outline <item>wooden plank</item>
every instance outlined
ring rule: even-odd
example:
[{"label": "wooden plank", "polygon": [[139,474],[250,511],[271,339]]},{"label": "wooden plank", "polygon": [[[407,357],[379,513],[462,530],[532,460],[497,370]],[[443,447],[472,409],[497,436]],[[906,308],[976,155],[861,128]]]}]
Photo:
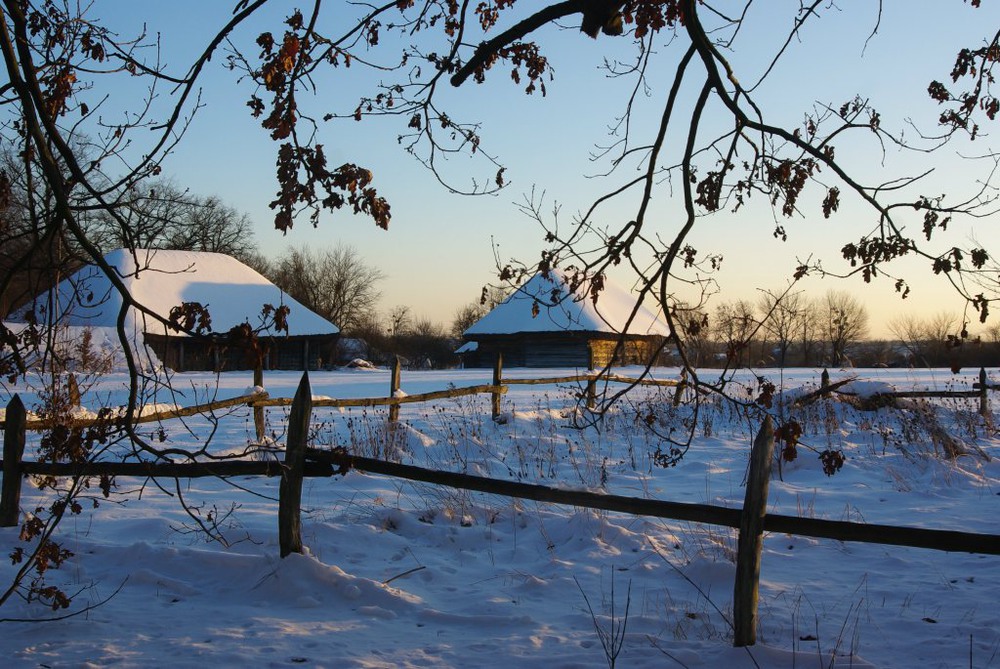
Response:
[{"label": "wooden plank", "polygon": [[[293,398],[270,398],[265,395],[251,394],[219,401],[142,415],[135,418],[134,423],[141,424],[192,416],[246,405],[254,408],[254,421],[259,441],[263,430],[263,408],[291,406]],[[332,398],[314,400],[313,406],[338,408],[357,407],[390,406],[489,393],[494,395],[507,393],[507,388],[484,384],[398,397],[338,399]],[[672,387],[679,385],[677,380],[639,379],[616,375],[588,375],[584,374],[543,379],[506,379],[502,385],[539,385],[580,382],[601,381],[648,386]],[[53,426],[51,420],[28,420],[25,428],[34,431],[49,429]],[[68,422],[67,427],[90,427],[98,422],[94,419],[78,419]],[[262,369],[259,384],[257,370],[255,370],[254,385],[262,385]],[[5,421],[0,421],[1,428]]]},{"label": "wooden plank", "polygon": [[312,407],[311,391],[307,370],[303,375],[295,395],[288,422],[288,432],[285,456],[285,471],[280,482],[278,515],[280,556],[283,558],[292,553],[303,553],[300,512],[303,471]]},{"label": "wooden plank", "polygon": [[[262,461],[240,460],[216,461],[182,462],[145,461],[141,462],[113,462],[101,461],[85,463],[51,463],[23,462],[20,469],[23,474],[50,476],[100,476],[158,478],[190,478],[252,476],[265,476],[270,477],[282,475],[284,471],[284,464],[276,459]],[[303,475],[310,477],[332,477],[333,468],[323,463],[305,462]]]},{"label": "wooden plank", "polygon": [[[330,398],[313,400],[313,407],[331,407],[335,408],[383,406],[397,404],[419,403],[439,399],[448,399],[472,395],[498,392],[502,394],[508,392],[505,386],[497,388],[492,385],[480,385],[470,387],[444,390],[393,398],[388,397],[341,399]],[[270,398],[254,402],[266,407],[287,406],[292,405],[292,400],[285,398]]]},{"label": "wooden plank", "polygon": [[[394,360],[390,378],[390,383],[389,398],[395,398],[401,386],[401,364],[399,356],[394,356]],[[389,414],[388,419],[390,423],[398,422],[399,417],[400,405],[397,403],[389,405]]]},{"label": "wooden plank", "polygon": [[[741,514],[739,510],[717,506],[628,497],[554,488],[434,470],[356,456],[344,455],[308,448],[302,476],[331,476],[334,468],[346,465],[362,471],[493,494],[601,510],[739,528]],[[770,514],[764,517],[764,531],[800,536],[877,544],[905,546],[944,551],[1000,555],[1000,536],[964,532],[848,522]],[[191,478],[206,476],[230,476],[275,475],[284,470],[284,465],[273,462],[236,461],[190,463],[122,462],[94,462],[83,465],[22,462],[20,471],[32,474],[66,476],[89,474],[96,475]]]},{"label": "wooden plank", "polygon": [[[214,402],[141,415],[136,417],[132,423],[139,424],[190,416],[236,407],[242,405],[254,406],[262,400],[260,395],[251,394]],[[25,424],[26,429],[34,431],[51,429],[54,421],[47,419],[45,420],[27,420]],[[88,427],[98,424],[98,419],[87,419],[60,420],[59,423],[68,427]],[[0,421],[0,426],[4,426],[6,421]],[[260,406],[269,406],[265,402]],[[111,419],[118,418],[114,414]]]},{"label": "wooden plank", "polygon": [[3,480],[0,492],[0,527],[15,527],[20,523],[20,503],[22,472],[22,460],[26,439],[25,425],[26,421],[26,411],[20,396],[15,394],[7,406],[6,413],[7,418],[4,429],[3,464]]},{"label": "wooden plank", "polygon": [[588,491],[564,489],[430,469],[347,454],[341,454],[309,448],[306,455],[309,459],[332,464],[335,468],[344,465],[362,471],[469,490],[552,503],[667,518],[735,527],[739,525],[739,510],[708,505],[673,502],[593,493]]},{"label": "wooden plank", "polygon": [[[583,491],[550,488],[543,486],[429,469],[346,454],[338,454],[309,448],[307,458],[332,464],[336,468],[345,466],[367,472],[492,494],[581,507],[738,528],[742,517],[739,510],[716,506],[599,494]],[[845,541],[906,546],[946,551],[1000,555],[1000,536],[953,531],[857,523],[767,514],[763,521],[765,531]]]},{"label": "wooden plank", "polygon": [[766,515],[769,484],[774,450],[774,432],[771,418],[768,414],[752,446],[747,484],[739,531],[736,572],[734,588],[734,647],[755,645],[757,620],[761,555],[763,543],[764,519]]},{"label": "wooden plank", "polygon": [[[253,404],[253,419],[255,430],[256,439],[258,444],[263,443],[266,436],[266,432],[265,411],[263,406]],[[253,382],[255,387],[264,388],[263,366],[263,362],[259,355],[254,370],[254,375]]]},{"label": "wooden plank", "polygon": [[980,405],[979,412],[982,417],[988,418],[990,415],[988,392],[987,375],[984,367],[981,367],[979,378]]},{"label": "wooden plank", "polygon": [[769,514],[765,517],[764,526],[766,531],[807,537],[831,539],[841,541],[892,545],[952,552],[1000,555],[1000,535],[970,533],[966,532],[850,522]]},{"label": "wooden plank", "polygon": [[679,385],[679,380],[666,380],[645,378],[641,379],[616,375],[579,374],[559,377],[552,377],[541,379],[513,379],[509,378],[504,380],[504,385],[546,385],[564,383],[580,383],[589,382],[593,380],[599,382],[603,381],[644,386],[654,386],[673,387]]},{"label": "wooden plank", "polygon": [[502,381],[503,361],[502,354],[498,351],[496,357],[493,372],[493,389],[491,392],[491,415],[494,420],[499,419],[501,412],[501,393],[499,390],[502,386]]},{"label": "wooden plank", "polygon": [[[904,391],[881,393],[872,394],[872,397],[913,398],[956,398],[967,397],[972,398],[980,396],[980,392],[976,390],[971,391]],[[847,395],[851,393],[841,393]]]}]

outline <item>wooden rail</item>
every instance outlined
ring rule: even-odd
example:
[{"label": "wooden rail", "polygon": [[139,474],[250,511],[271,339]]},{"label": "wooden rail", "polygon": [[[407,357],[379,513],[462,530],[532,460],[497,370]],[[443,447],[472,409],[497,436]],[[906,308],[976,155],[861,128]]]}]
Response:
[{"label": "wooden rail", "polygon": [[[498,387],[486,384],[417,394],[392,397],[350,398],[341,399],[337,398],[313,398],[313,407],[332,407],[336,408],[386,406],[425,402],[440,399],[445,399],[496,392],[503,394],[507,392],[506,387]],[[294,400],[290,398],[269,398],[251,402],[253,406],[268,407],[291,406]]]},{"label": "wooden rail", "polygon": [[[263,394],[252,394],[196,405],[140,414],[131,421],[135,424],[141,424],[205,414],[240,406],[268,406],[263,403],[267,395]],[[25,428],[30,431],[41,431],[50,429],[56,425],[72,428],[84,428],[94,426],[108,421],[95,418],[81,418],[39,419],[25,419]],[[110,414],[109,420],[123,419],[125,415],[125,408],[120,408]],[[0,429],[6,425],[6,420],[0,420]]]},{"label": "wooden rail", "polygon": [[[897,399],[922,398],[979,398],[979,413],[986,418],[990,415],[989,398],[987,394],[991,391],[1000,390],[1000,385],[988,383],[985,368],[981,368],[979,373],[978,380],[972,384],[973,390],[965,391],[956,390],[946,391],[933,391],[929,390],[919,391],[898,391],[879,393],[874,393],[866,399],[866,404],[872,407],[881,407]],[[821,383],[818,389],[799,398],[795,403],[800,405],[836,392],[850,397],[852,395],[838,390],[854,379],[845,379],[831,383],[828,370],[824,369],[821,376]]]},{"label": "wooden rail", "polygon": [[[481,394],[492,394],[493,417],[500,414],[500,397],[508,392],[508,385],[535,385],[569,383],[587,383],[588,397],[593,397],[596,383],[620,383],[647,386],[677,386],[683,382],[645,378],[640,379],[621,375],[590,373],[533,379],[503,379],[502,374],[502,360],[498,356],[493,383],[409,395],[400,394],[401,386],[400,361],[396,358],[391,370],[389,396],[361,398],[314,398],[313,407],[344,408],[386,406],[390,408],[390,420],[398,420],[400,405],[420,403],[442,399],[451,399]],[[250,394],[228,399],[162,411],[143,413],[131,420],[135,425],[211,413],[240,406],[250,406],[254,411],[254,422],[259,442],[264,439],[264,409],[270,407],[290,407],[294,402],[294,398],[270,398],[266,392]],[[49,419],[27,419],[26,428],[31,431],[51,429],[55,423],[69,427],[90,427],[101,422],[95,418],[62,419],[57,420]],[[259,368],[254,371],[254,385],[263,386],[263,371]],[[112,419],[124,418],[124,407],[112,415]],[[0,430],[6,422],[0,419]]]}]

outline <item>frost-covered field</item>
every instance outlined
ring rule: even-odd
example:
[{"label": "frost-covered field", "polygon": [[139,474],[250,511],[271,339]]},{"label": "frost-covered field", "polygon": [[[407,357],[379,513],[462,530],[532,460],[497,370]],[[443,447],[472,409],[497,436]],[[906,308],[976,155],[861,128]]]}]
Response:
[{"label": "frost-covered field", "polygon": [[[60,535],[77,557],[49,578],[75,594],[74,608],[104,601],[84,615],[38,624],[53,612],[14,601],[0,609],[0,656],[4,667],[150,666],[479,667],[607,667],[600,634],[627,623],[617,667],[1000,667],[1000,558],[767,534],[763,557],[758,644],[750,649],[732,649],[730,625],[736,532],[722,528],[524,502],[352,472],[345,477],[307,479],[303,490],[305,555],[277,558],[277,479],[151,481],[120,479],[114,501],[65,520]],[[513,385],[504,400],[504,424],[489,419],[489,396],[402,406],[400,441],[386,447],[383,410],[316,410],[312,416],[315,445],[346,445],[365,455],[385,455],[418,465],[610,493],[740,507],[753,425],[738,411],[709,402],[698,416],[693,447],[677,468],[656,468],[648,457],[658,444],[636,416],[654,416],[661,428],[683,430],[689,414],[671,410],[668,396],[644,389],[617,406],[600,429],[572,430],[573,388]],[[770,510],[788,515],[995,533],[1000,512],[1000,452],[995,432],[976,414],[977,400],[940,400],[903,410],[858,411],[828,400],[794,411],[811,449],[842,449],[847,459],[842,471],[828,479],[814,453],[806,448],[770,484]],[[216,451],[243,449],[253,434],[249,413],[244,407],[212,424],[204,419],[165,423],[167,444],[184,445],[213,428]],[[831,372],[834,382],[848,374],[906,389],[969,389],[974,377],[940,370],[852,370]],[[184,404],[239,395],[252,383],[249,373],[228,373],[217,380],[209,375],[178,375],[174,382],[182,397],[157,396],[156,402]],[[346,398],[387,394],[388,371],[311,373],[314,395]],[[488,369],[444,372],[403,372],[403,391],[410,393],[490,382]],[[203,517],[218,518],[229,548],[206,540],[178,504],[178,492]],[[934,435],[941,431],[982,452],[951,463],[935,456]],[[124,377],[109,374],[88,390],[83,403],[121,402]],[[769,380],[786,389],[816,386],[818,370],[768,371]],[[268,373],[264,383],[271,396],[292,396],[300,374]],[[286,411],[271,409],[267,420],[281,442]],[[556,376],[568,370],[509,370],[509,376]],[[5,552],[17,545],[17,529],[0,530]],[[26,484],[23,505],[32,508],[41,498]],[[14,567],[6,560],[0,574],[8,583]],[[22,387],[29,408],[36,398]]]}]

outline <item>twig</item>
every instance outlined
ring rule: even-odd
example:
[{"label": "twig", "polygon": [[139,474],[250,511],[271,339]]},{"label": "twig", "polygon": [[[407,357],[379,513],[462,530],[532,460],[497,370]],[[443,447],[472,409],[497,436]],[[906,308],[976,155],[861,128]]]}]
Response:
[{"label": "twig", "polygon": [[617,658],[623,646],[628,619],[631,600],[630,596],[631,590],[631,580],[629,583],[624,616],[620,625],[616,622],[614,587],[614,577],[612,572],[611,595],[611,608],[609,629],[605,630],[601,626],[585,592],[575,576],[573,578],[584,599],[592,619],[593,624],[606,657],[610,669],[615,669]]},{"label": "twig", "polygon": [[[669,566],[688,583],[705,599],[727,624],[731,629],[735,631],[733,623],[721,610],[700,586],[696,583],[655,546],[651,544],[653,551]],[[761,669],[753,654],[750,650],[748,646],[743,646],[754,665],[757,669]]]},{"label": "twig", "polygon": [[99,607],[107,603],[121,591],[128,580],[127,576],[121,583],[115,591],[106,598],[94,604],[90,604],[80,610],[55,617],[38,619],[20,618],[0,618],[0,624],[5,623],[23,622],[28,623],[36,623],[55,622],[71,618],[86,613]]},{"label": "twig", "polygon": [[426,569],[426,565],[422,565],[410,569],[390,578],[383,581],[382,582],[383,585],[387,585],[393,581],[397,579],[405,577],[410,575],[421,570]]}]

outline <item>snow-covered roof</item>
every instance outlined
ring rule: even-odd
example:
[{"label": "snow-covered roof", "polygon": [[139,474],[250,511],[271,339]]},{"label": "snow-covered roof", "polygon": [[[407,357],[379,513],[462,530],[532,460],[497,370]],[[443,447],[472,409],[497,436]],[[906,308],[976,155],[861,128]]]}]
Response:
[{"label": "snow-covered roof", "polygon": [[[212,332],[220,333],[245,322],[256,328],[262,324],[261,311],[265,304],[289,307],[288,335],[336,334],[340,331],[337,327],[287,295],[256,271],[231,256],[206,252],[155,250],[135,250],[119,249],[105,255],[104,259],[117,273],[135,300],[160,316],[168,319],[171,308],[186,302],[199,302],[210,312]],[[108,327],[115,325],[123,301],[106,275],[95,264],[84,268],[58,285],[58,313],[66,315],[59,322],[72,326]],[[163,325],[134,311],[127,316],[127,328],[137,332],[166,333]],[[286,333],[263,329],[263,333],[281,335]]]},{"label": "snow-covered roof", "polygon": [[478,335],[574,331],[619,334],[626,332],[635,335],[669,335],[669,327],[659,314],[642,304],[636,311],[636,296],[606,278],[596,304],[589,295],[590,281],[582,282],[574,294],[570,294],[570,276],[562,270],[554,269],[545,274],[538,273],[495,308],[465,331],[467,337]]}]

